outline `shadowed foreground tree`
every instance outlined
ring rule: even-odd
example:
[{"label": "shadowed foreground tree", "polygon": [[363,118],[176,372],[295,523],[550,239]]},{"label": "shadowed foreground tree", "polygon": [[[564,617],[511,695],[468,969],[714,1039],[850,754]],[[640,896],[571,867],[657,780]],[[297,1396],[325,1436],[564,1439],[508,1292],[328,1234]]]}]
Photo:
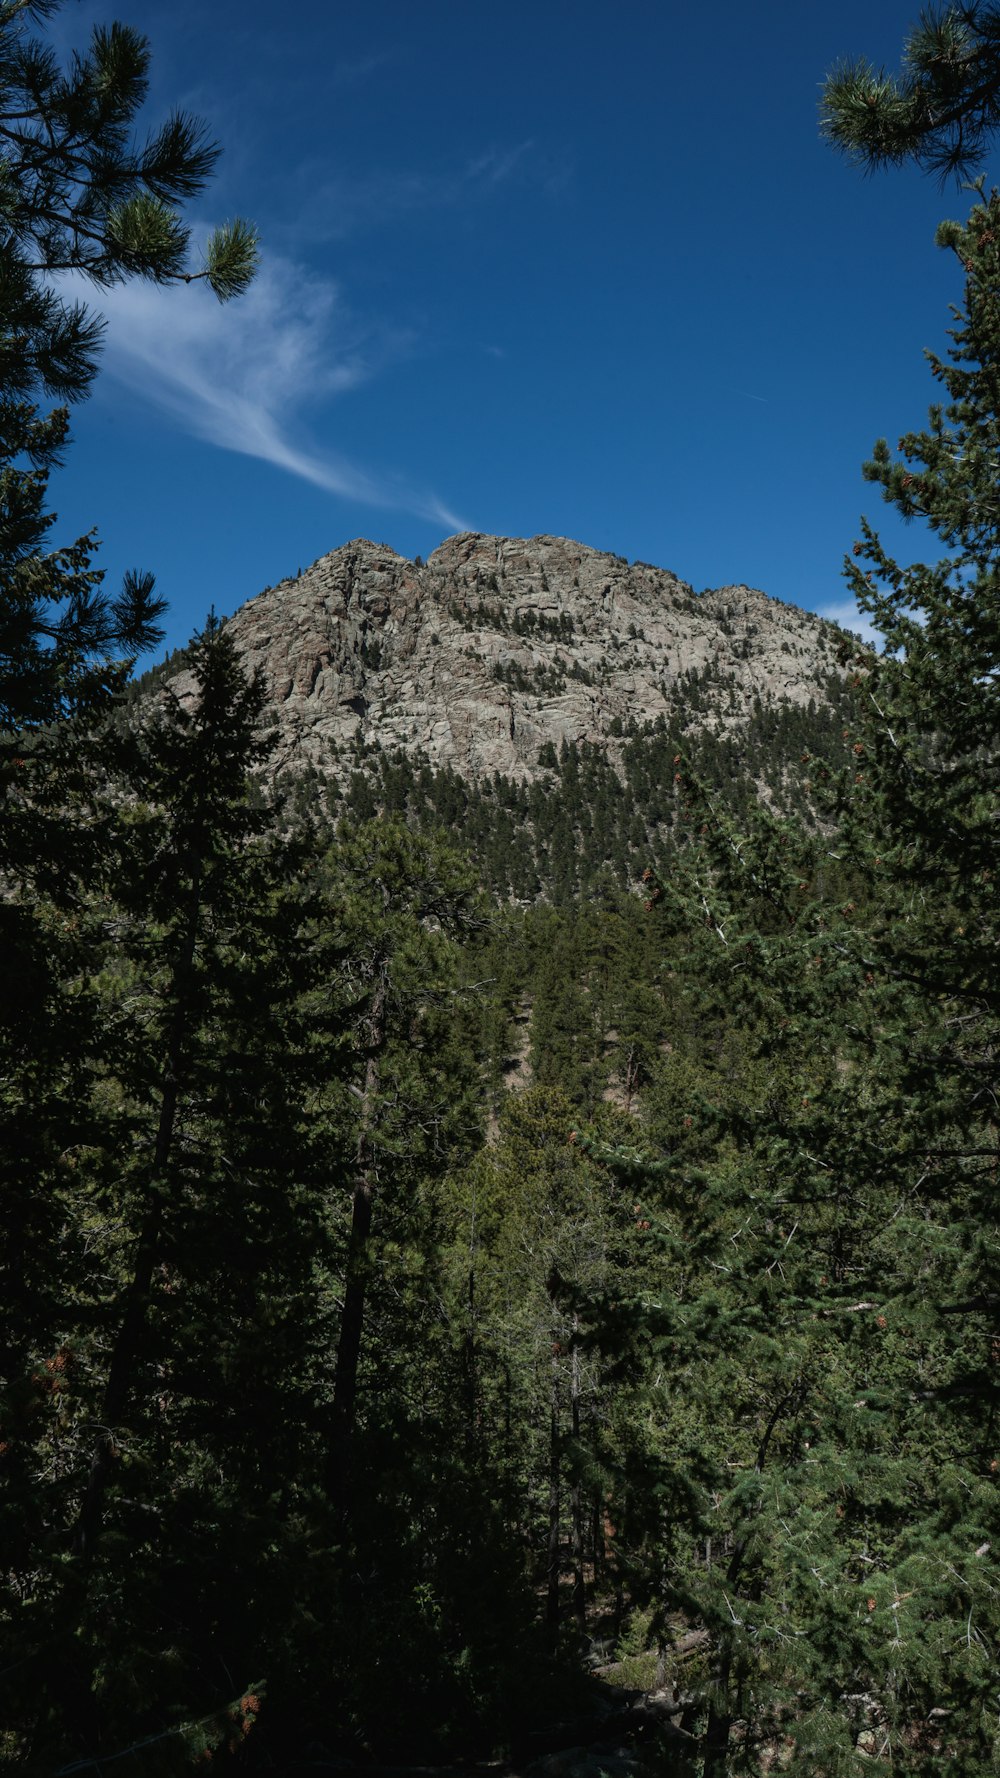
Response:
[{"label": "shadowed foreground tree", "polygon": [[[41,551],[53,520],[44,508],[48,475],[59,462],[68,437],[67,404],[86,396],[96,373],[103,322],[80,302],[69,301],[52,287],[51,273],[76,272],[101,288],[139,277],[162,283],[205,278],[222,302],[246,290],[257,264],[256,232],[238,218],[210,236],[200,265],[190,263],[190,232],[178,210],[204,188],[220,152],[201,123],[178,111],[140,142],[133,132],[149,89],[149,45],[139,32],[119,23],[94,27],[89,48],[65,69],[32,28],[59,10],[59,0],[5,0],[0,7],[0,399],[0,729],[41,724],[82,711],[122,683],[120,665],[157,641],[160,611],[151,576],[132,573],[114,598],[102,593],[90,535],[43,557]],[[46,415],[38,405],[48,399],[61,404]]]},{"label": "shadowed foreground tree", "polygon": [[118,746],[125,775],[109,811],[115,869],[87,917],[89,980],[63,986],[94,1004],[100,1047],[80,1072],[75,1140],[48,1164],[60,1222],[43,1304],[22,1310],[21,1367],[7,1378],[2,1404],[7,1464],[7,1568],[0,1608],[3,1642],[17,1661],[5,1714],[35,1764],[116,1752],[147,1735],[175,1737],[177,1758],[219,1738],[214,1718],[231,1702],[235,1676],[245,1684],[294,1661],[295,1626],[272,1601],[296,1570],[297,1515],[311,1478],[310,1430],[320,1319],[322,1123],[307,1116],[329,1069],[329,966],[309,884],[308,857],[273,840],[251,794],[251,771],[262,755],[260,687],[246,682],[224,633],[212,628],[192,650],[192,693],[185,707],[168,694]]},{"label": "shadowed foreground tree", "polygon": [[[33,30],[58,11],[58,0],[4,0],[0,7],[0,871],[0,939],[5,975],[0,1017],[0,1076],[4,1081],[0,1175],[6,1223],[15,1232],[6,1305],[47,1301],[43,1277],[53,1278],[60,1217],[52,1170],[56,1158],[84,1138],[88,1065],[102,1044],[88,987],[67,996],[67,982],[87,983],[94,935],[82,908],[105,867],[107,824],[94,809],[93,725],[127,677],[134,656],[158,640],[161,607],[150,574],[129,574],[119,594],[107,596],[93,562],[93,535],[48,552],[47,484],[68,440],[67,403],[84,398],[96,373],[102,322],[52,288],[50,273],[77,271],[101,287],[137,276],[163,281],[205,274],[223,299],[247,287],[257,257],[253,232],[240,223],[214,237],[203,271],[187,269],[188,235],[176,208],[201,191],[218,153],[198,124],[178,113],[140,145],[132,132],[147,91],[149,52],[144,38],[126,26],[97,27],[88,50],[65,70]],[[19,1333],[7,1355],[16,1370]]]},{"label": "shadowed foreground tree", "polygon": [[[142,1302],[150,1254],[127,1214],[128,1125],[110,1082],[119,1063],[99,981],[109,948],[101,903],[113,874],[121,822],[103,795],[111,768],[96,730],[138,652],[156,643],[161,609],[151,574],[128,574],[118,595],[104,593],[92,534],[51,550],[47,483],[68,442],[68,404],[86,396],[97,370],[102,322],[53,286],[52,274],[76,273],[101,288],[139,276],[163,283],[205,276],[222,301],[247,287],[257,259],[253,230],[238,222],[216,232],[200,265],[188,262],[189,236],[179,211],[208,181],[217,153],[201,126],[179,112],[143,139],[135,133],[148,87],[149,47],[138,32],[117,24],[95,28],[88,49],[64,67],[36,31],[59,10],[58,0],[2,0],[0,15],[0,870],[0,944],[5,982],[0,1007],[0,1200],[9,1237],[2,1263],[4,1334],[0,1402],[3,1429],[5,1586],[1,1616],[5,1643],[17,1643],[17,1662],[3,1683],[15,1687],[19,1750],[34,1758],[55,1719],[70,1721],[70,1668],[79,1676],[96,1644],[79,1618],[75,1663],[64,1661],[73,1630],[66,1610],[58,1630],[72,1519],[80,1552],[95,1542],[109,1486],[108,1458],[120,1454],[113,1427],[130,1396],[134,1365],[126,1338],[107,1381],[105,1428],[83,1435],[77,1408],[96,1409],[94,1382],[100,1370],[89,1341],[129,1259],[116,1255],[99,1277],[106,1241],[133,1240],[134,1311]],[[88,1203],[98,1156],[113,1153],[116,1184],[98,1210]],[[39,1658],[56,1675],[54,1716],[36,1688]],[[80,1467],[86,1442],[94,1455],[90,1486],[81,1504]],[[155,1147],[163,1159],[169,1115]]]},{"label": "shadowed foreground tree", "polygon": [[334,1371],[327,1477],[331,1498],[342,1516],[350,1514],[352,1460],[364,1339],[381,1231],[372,1231],[378,1202],[397,1240],[405,1237],[409,1211],[420,1184],[441,1169],[454,1150],[478,1135],[474,1060],[463,1041],[472,1037],[457,972],[458,940],[485,922],[473,876],[461,858],[439,842],[420,840],[399,823],[382,820],[354,826],[344,823],[327,863],[331,915],[337,929],[355,1037],[354,1078],[347,1084],[356,1108],[350,1138],[351,1215]]}]

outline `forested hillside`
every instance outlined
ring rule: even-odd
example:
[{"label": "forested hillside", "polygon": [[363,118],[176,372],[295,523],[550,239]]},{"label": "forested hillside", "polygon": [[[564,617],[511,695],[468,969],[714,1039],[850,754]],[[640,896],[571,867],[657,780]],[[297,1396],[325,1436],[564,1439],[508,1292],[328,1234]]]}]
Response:
[{"label": "forested hillside", "polygon": [[[106,594],[85,540],[47,554],[47,479],[66,438],[66,412],[44,404],[84,394],[95,369],[86,313],[64,308],[39,271],[69,256],[95,277],[184,280],[186,238],[174,208],[200,188],[212,161],[194,125],[178,116],[138,149],[128,135],[146,86],[147,48],[133,32],[98,32],[66,82],[27,31],[50,7],[0,7],[0,89],[38,124],[9,179],[0,262],[21,345],[3,359],[0,712],[0,1072],[3,1352],[0,1380],[0,1761],[51,1778],[99,1770],[398,1768],[494,1761],[548,1778],[558,1771],[979,1775],[997,1766],[998,1045],[997,922],[1000,631],[995,469],[1000,452],[1000,196],[976,192],[967,223],[944,226],[965,289],[927,430],[877,445],[864,473],[893,506],[935,533],[931,564],[900,565],[865,524],[845,571],[884,646],[826,635],[812,690],[756,700],[720,667],[677,678],[670,716],[626,711],[606,737],[536,741],[515,771],[460,769],[437,752],[367,735],[364,685],[347,748],[296,763],[274,723],[274,681],[248,670],[244,629],[211,619],[181,659],[125,690],[160,615],[148,575]],[[228,298],[253,276],[253,233],[240,223],[215,238],[206,271]],[[645,569],[658,595],[698,607],[675,577]],[[389,673],[360,627],[344,656]],[[604,556],[574,571],[604,588]],[[545,643],[573,654],[558,615]],[[499,618],[500,663],[520,659]]]},{"label": "forested hillside", "polygon": [[[422,827],[442,827],[470,854],[485,885],[502,898],[527,903],[542,899],[566,906],[591,893],[605,875],[624,887],[649,865],[671,856],[684,841],[693,815],[681,763],[725,810],[744,815],[764,798],[772,808],[799,815],[808,827],[821,821],[809,771],[817,758],[838,759],[846,749],[850,708],[842,680],[831,676],[826,696],[805,706],[786,704],[764,708],[758,699],[732,733],[686,725],[683,693],[672,730],[663,718],[622,740],[617,761],[595,742],[545,744],[530,781],[515,781],[499,773],[470,781],[449,767],[433,768],[422,755],[374,748],[356,757],[346,787],[323,785],[315,769],[280,783],[293,817],[325,807],[332,815],[343,808],[363,819],[385,812]],[[701,695],[701,707],[710,712],[719,694],[713,687]]]}]

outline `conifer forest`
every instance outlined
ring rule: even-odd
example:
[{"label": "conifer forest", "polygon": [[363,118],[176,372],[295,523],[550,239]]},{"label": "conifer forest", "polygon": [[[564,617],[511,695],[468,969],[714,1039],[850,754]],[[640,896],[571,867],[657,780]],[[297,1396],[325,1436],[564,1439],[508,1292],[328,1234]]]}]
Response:
[{"label": "conifer forest", "polygon": [[[90,539],[54,539],[50,484],[69,441],[69,411],[99,375],[99,325],[51,281],[67,266],[107,285],[206,277],[221,301],[240,301],[259,256],[251,224],[226,223],[193,273],[184,209],[211,179],[213,146],[182,112],[136,144],[150,50],[130,27],[102,28],[70,66],[45,41],[57,0],[0,0],[0,1327],[0,1761],[41,1778],[195,1770],[276,1772],[486,1767],[536,1775],[921,1774],[976,1778],[1000,1765],[998,1090],[1000,1086],[1000,194],[976,182],[937,239],[954,264],[954,327],[930,362],[939,393],[924,430],[876,443],[864,472],[926,559],[895,560],[869,524],[845,540],[847,583],[881,639],[873,648],[842,632],[837,683],[820,709],[753,718],[740,751],[684,723],[627,739],[622,770],[583,748],[552,756],[546,785],[479,784],[387,751],[326,788],[270,773],[266,695],[214,617],[185,651],[198,695],[181,703],[163,671],[130,678],[163,633],[151,574],[106,587]],[[855,64],[827,86],[826,133],[871,164],[908,157],[962,171],[996,121],[1000,13],[972,5],[923,21],[905,91]]]}]

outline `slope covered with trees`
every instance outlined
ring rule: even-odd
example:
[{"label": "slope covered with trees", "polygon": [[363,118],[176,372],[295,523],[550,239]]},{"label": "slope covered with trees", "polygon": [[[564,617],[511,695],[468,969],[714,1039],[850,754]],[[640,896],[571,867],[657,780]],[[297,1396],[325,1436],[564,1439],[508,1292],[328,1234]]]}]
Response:
[{"label": "slope covered with trees", "polygon": [[813,824],[819,818],[810,775],[811,762],[819,756],[835,758],[842,752],[849,707],[842,677],[831,675],[818,702],[762,706],[759,698],[740,725],[720,732],[688,722],[689,703],[708,713],[726,693],[723,684],[691,682],[678,693],[673,727],[661,718],[623,736],[618,762],[596,741],[548,743],[540,749],[532,781],[512,779],[500,772],[470,780],[449,766],[438,767],[409,750],[360,749],[346,785],[324,784],[315,771],[298,774],[288,788],[291,819],[297,811],[315,815],[317,802],[334,818],[342,808],[366,819],[384,811],[419,827],[444,829],[473,856],[485,886],[501,897],[529,903],[542,898],[566,907],[591,894],[604,875],[623,887],[651,862],[672,854],[686,839],[692,815],[678,765],[682,762],[733,811],[745,814],[764,795],[772,805]]},{"label": "slope covered with trees", "polygon": [[[3,1350],[0,1378],[0,1760],[31,1773],[516,1759],[599,1734],[615,1699],[657,1692],[651,1758],[675,1773],[883,1771],[978,1775],[996,1766],[997,1059],[997,524],[1000,198],[985,195],[940,237],[961,265],[965,292],[927,429],[875,447],[868,479],[948,552],[927,564],[899,565],[864,525],[846,572],[887,648],[853,650],[844,703],[756,713],[740,744],[684,724],[619,735],[621,773],[596,751],[552,748],[529,785],[469,780],[387,751],[329,801],[310,781],[262,794],[270,747],[261,682],[244,671],[229,631],[211,622],[186,653],[183,697],[167,674],[132,701],[116,695],[155,612],[147,580],[105,603],[86,556],[42,558],[44,489],[57,437],[35,402],[86,388],[94,330],[46,305],[42,276],[19,267],[42,137],[25,127],[5,249],[16,302],[37,299],[38,368],[9,377],[4,506],[0,1074]],[[77,163],[92,276],[175,275],[182,234],[164,210],[209,171],[196,133],[171,134],[135,163],[124,133],[141,95],[145,49],[126,34],[102,33],[67,91],[26,32],[51,6],[0,8],[10,93],[41,122],[56,93],[120,165],[120,211],[94,169]],[[229,245],[228,295],[250,270],[246,239]],[[43,355],[45,328],[76,340],[61,369]],[[53,267],[74,247],[61,224],[44,246]]]}]

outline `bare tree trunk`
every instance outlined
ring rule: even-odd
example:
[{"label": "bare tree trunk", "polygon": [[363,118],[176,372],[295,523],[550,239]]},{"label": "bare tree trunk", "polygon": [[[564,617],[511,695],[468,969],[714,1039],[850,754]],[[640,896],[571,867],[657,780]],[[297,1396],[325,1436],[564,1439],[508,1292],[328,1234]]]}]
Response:
[{"label": "bare tree trunk", "polygon": [[726,1645],[719,1651],[713,1675],[714,1693],[709,1709],[704,1744],[703,1778],[726,1778],[729,1740],[733,1720],[729,1703],[729,1692],[731,1654]]},{"label": "bare tree trunk", "polygon": [[349,1512],[351,1449],[356,1416],[358,1367],[364,1327],[368,1249],[376,1184],[372,1139],[372,1131],[381,1083],[381,1056],[385,1041],[387,988],[386,967],[382,960],[370,1007],[368,1052],[355,1157],[355,1179],[343,1301],[337,1350],[332,1411],[332,1427],[327,1466],[327,1489],[338,1513],[344,1516]]},{"label": "bare tree trunk", "polygon": [[560,1543],[560,1493],[559,1404],[558,1396],[559,1374],[559,1347],[553,1342],[550,1376],[549,1514],[547,1595],[546,1623],[553,1643],[557,1640],[559,1623]]},{"label": "bare tree trunk", "polygon": [[639,1067],[635,1042],[630,1047],[627,1055],[623,1072],[623,1082],[626,1100],[625,1109],[627,1113],[631,1113],[633,1098],[637,1088],[639,1071]]},{"label": "bare tree trunk", "polygon": [[476,1212],[474,1195],[470,1231],[467,1288],[467,1320],[464,1347],[464,1366],[466,1399],[465,1422],[465,1437],[467,1452],[474,1453],[477,1438],[477,1408],[476,1283],[475,1259],[476,1255]]},{"label": "bare tree trunk", "polygon": [[125,1296],[123,1317],[113,1346],[97,1436],[90,1463],[87,1484],[73,1530],[71,1545],[74,1555],[82,1557],[90,1552],[99,1534],[104,1501],[116,1450],[116,1431],[126,1411],[145,1322],[154,1268],[159,1255],[163,1216],[163,1189],[173,1144],[184,1067],[188,1016],[188,994],[201,919],[202,861],[196,860],[192,878],[188,924],[180,956],[175,966],[171,986],[175,1001],[167,1042],[167,1054],[149,1189],[149,1199],[140,1231],[133,1271]]},{"label": "bare tree trunk", "polygon": [[[712,1695],[705,1734],[703,1778],[726,1778],[728,1745],[733,1721],[731,1680],[733,1657],[731,1632],[724,1630],[718,1645],[712,1672]],[[736,1539],[726,1573],[727,1588],[736,1588],[748,1546],[747,1535]],[[773,1415],[758,1454],[758,1470],[762,1467],[767,1444],[781,1408],[780,1402]]]},{"label": "bare tree trunk", "polygon": [[586,1631],[586,1601],[584,1571],[584,1529],[583,1508],[579,1478],[579,1457],[581,1422],[580,1403],[581,1392],[580,1379],[580,1355],[577,1341],[578,1331],[578,1316],[573,1317],[573,1340],[571,1360],[571,1428],[576,1460],[576,1469],[571,1490],[571,1508],[573,1575],[573,1609],[576,1626],[582,1637]]}]

